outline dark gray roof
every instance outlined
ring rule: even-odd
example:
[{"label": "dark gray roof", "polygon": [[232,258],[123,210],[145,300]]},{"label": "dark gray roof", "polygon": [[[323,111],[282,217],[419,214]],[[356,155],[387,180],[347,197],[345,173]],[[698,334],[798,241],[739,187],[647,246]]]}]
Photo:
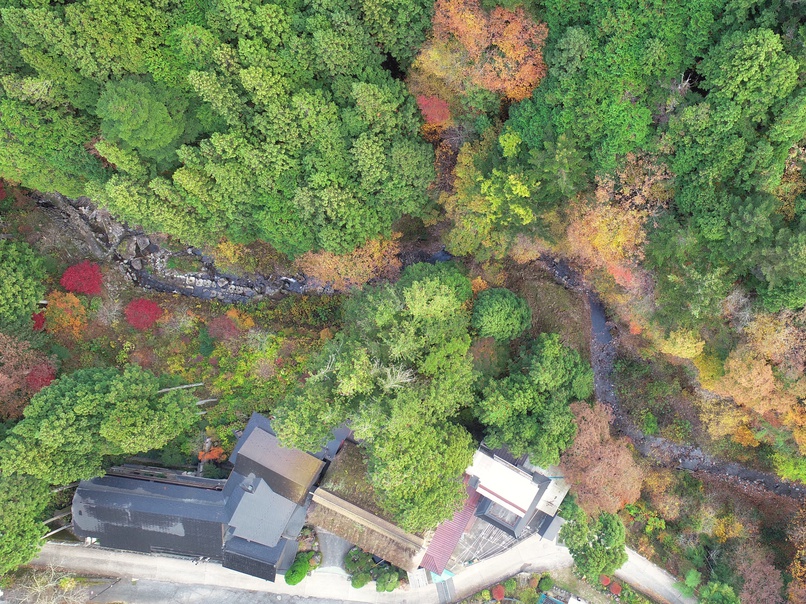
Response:
[{"label": "dark gray roof", "polygon": [[230,459],[235,465],[235,471],[244,477],[252,474],[264,480],[274,492],[298,504],[302,505],[322,470],[324,463],[313,456],[300,450],[282,447],[271,429],[269,420],[258,414],[253,414],[236,446]]},{"label": "dark gray roof", "polygon": [[241,572],[269,580],[274,581],[277,572],[285,572],[293,562],[298,546],[296,540],[290,539],[282,539],[275,547],[270,548],[235,537],[230,537],[224,545],[223,566]]},{"label": "dark gray roof", "polygon": [[285,571],[293,561],[297,548],[296,539],[305,522],[306,508],[301,506],[325,463],[304,452],[280,446],[267,418],[254,413],[231,457],[236,467],[227,481],[191,478],[169,471],[146,470],[130,467],[114,468],[109,475],[80,483],[73,500],[74,531],[78,537],[95,537],[102,546],[136,551],[170,553],[221,559],[226,567],[274,581],[276,571]]},{"label": "dark gray roof", "polygon": [[545,539],[555,542],[558,536],[560,530],[566,521],[559,516],[551,516],[542,512],[537,512],[543,516],[540,520],[540,524],[537,531],[539,535]]},{"label": "dark gray roof", "polygon": [[224,526],[227,520],[223,491],[130,478],[105,476],[80,483],[73,500],[72,508],[74,531],[78,537],[95,537],[102,546],[144,552],[164,552],[203,556],[220,559]]},{"label": "dark gray roof", "polygon": [[268,485],[261,479],[255,479],[252,491],[243,494],[228,524],[233,530],[233,536],[273,548],[280,541],[286,528],[294,513],[299,507],[294,503],[274,493]]}]

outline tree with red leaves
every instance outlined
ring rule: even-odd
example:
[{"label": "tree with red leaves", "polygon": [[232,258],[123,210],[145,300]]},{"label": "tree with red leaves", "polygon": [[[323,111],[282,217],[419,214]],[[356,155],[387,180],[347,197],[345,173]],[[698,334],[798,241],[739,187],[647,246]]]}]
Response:
[{"label": "tree with red leaves", "polygon": [[209,335],[214,338],[222,340],[231,340],[237,338],[241,332],[233,319],[226,315],[222,315],[209,322],[207,326]]},{"label": "tree with red leaves", "polygon": [[505,587],[501,584],[497,584],[499,585],[494,586],[491,592],[493,599],[500,602],[504,599],[506,592]]},{"label": "tree with red leaves", "polygon": [[600,575],[599,582],[600,580],[601,585],[605,586],[606,587],[610,585],[611,583],[611,578],[606,575]]},{"label": "tree with red leaves", "polygon": [[416,101],[425,121],[429,124],[441,124],[448,121],[451,117],[449,106],[447,102],[435,96],[430,96],[420,95],[416,97]]},{"label": "tree with red leaves", "polygon": [[199,460],[203,462],[211,461],[217,463],[223,461],[226,457],[225,453],[223,448],[219,446],[214,446],[208,451],[199,451],[198,456]]},{"label": "tree with red leaves", "polygon": [[126,307],[124,311],[126,321],[134,328],[141,331],[148,329],[163,315],[163,311],[161,307],[153,301],[143,298],[139,298],[130,302]]},{"label": "tree with red leaves", "polygon": [[616,596],[620,595],[622,588],[620,584],[616,583],[612,583],[609,585],[609,589],[612,594]]},{"label": "tree with red leaves", "polygon": [[55,376],[55,369],[42,354],[32,348],[28,342],[0,332],[0,419],[16,419],[22,416],[22,412],[33,394],[49,383]]},{"label": "tree with red leaves", "polygon": [[67,268],[61,277],[60,283],[67,291],[72,292],[89,295],[100,295],[102,288],[102,277],[99,265],[85,260],[85,261]]},{"label": "tree with red leaves", "polygon": [[44,312],[38,312],[32,314],[33,328],[34,331],[44,331],[46,321]]},{"label": "tree with red leaves", "polygon": [[32,368],[25,378],[26,385],[32,395],[36,393],[43,388],[49,385],[55,378],[56,372],[54,367],[48,361],[37,365]]}]

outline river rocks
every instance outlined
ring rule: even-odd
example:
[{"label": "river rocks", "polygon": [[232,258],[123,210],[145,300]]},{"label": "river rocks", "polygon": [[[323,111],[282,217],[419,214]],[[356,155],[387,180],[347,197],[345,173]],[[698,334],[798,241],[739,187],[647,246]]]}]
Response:
[{"label": "river rocks", "polygon": [[135,257],[136,253],[136,243],[135,239],[131,237],[127,237],[121,241],[116,250],[117,254],[125,261],[131,260]]},{"label": "river rocks", "polygon": [[[146,234],[118,222],[105,210],[96,208],[88,198],[69,199],[62,196],[33,193],[32,197],[42,206],[58,212],[68,221],[87,242],[92,254],[98,258],[113,258],[129,280],[143,287],[166,293],[175,293],[205,299],[215,299],[227,303],[240,303],[263,298],[294,294],[323,293],[314,283],[309,283],[302,279],[272,275],[257,275],[252,279],[219,273],[216,269],[214,259],[193,247],[188,247],[187,252],[200,260],[203,266],[202,270],[188,274],[176,274],[166,268],[167,257],[173,254],[162,249]],[[150,267],[151,273],[144,270],[146,266]]]}]

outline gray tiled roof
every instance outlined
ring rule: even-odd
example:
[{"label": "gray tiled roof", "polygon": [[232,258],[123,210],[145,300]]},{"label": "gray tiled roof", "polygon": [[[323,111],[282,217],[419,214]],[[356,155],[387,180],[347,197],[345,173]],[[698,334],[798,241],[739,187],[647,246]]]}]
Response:
[{"label": "gray tiled roof", "polygon": [[298,504],[302,505],[325,464],[313,456],[300,450],[282,447],[271,430],[269,420],[254,413],[230,458],[235,465],[235,471],[244,476],[252,474],[263,479],[274,492]]},{"label": "gray tiled roof", "polygon": [[104,476],[80,483],[73,500],[73,522],[75,534],[80,537],[94,537],[105,547],[145,552],[166,552],[205,556],[220,559],[223,531],[227,518],[224,495],[221,491],[112,476]]}]

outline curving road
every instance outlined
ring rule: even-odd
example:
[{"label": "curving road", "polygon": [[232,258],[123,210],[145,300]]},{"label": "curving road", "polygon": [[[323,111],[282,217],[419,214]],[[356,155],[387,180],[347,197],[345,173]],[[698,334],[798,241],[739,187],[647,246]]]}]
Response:
[{"label": "curving road", "polygon": [[[59,567],[79,574],[122,578],[94,595],[90,602],[109,604],[119,602],[130,604],[200,604],[215,601],[225,604],[245,602],[260,604],[279,601],[295,604],[334,604],[348,602],[384,604],[439,604],[440,599],[435,585],[389,593],[378,593],[371,584],[359,590],[352,589],[346,575],[317,571],[297,586],[288,586],[282,581],[271,583],[226,569],[212,562],[196,565],[186,559],[111,550],[74,544],[48,542],[32,565]],[[534,536],[523,541],[503,554],[476,564],[454,577],[453,582],[457,599],[464,598],[520,572],[541,572],[572,566],[572,560],[566,548]],[[628,549],[629,561],[616,574],[618,578],[663,604],[696,604],[694,599],[682,597],[674,587],[675,579],[665,571]]]}]

